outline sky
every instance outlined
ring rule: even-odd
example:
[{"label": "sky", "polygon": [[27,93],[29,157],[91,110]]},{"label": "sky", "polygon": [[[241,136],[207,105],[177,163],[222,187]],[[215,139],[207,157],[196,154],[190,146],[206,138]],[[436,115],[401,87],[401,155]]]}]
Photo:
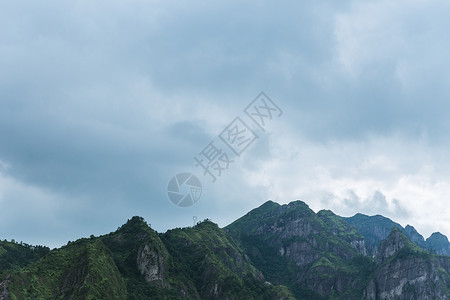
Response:
[{"label": "sky", "polygon": [[[304,201],[315,211],[330,209],[343,217],[359,212],[371,215],[382,214],[405,226],[410,223],[426,238],[436,230],[450,236],[450,134],[450,34],[449,2],[436,0],[300,1],[139,1],[63,1],[49,0],[37,1],[0,1],[0,238],[57,247],[82,237],[104,234],[115,230],[134,215],[142,216],[158,233],[177,227],[192,226],[195,220],[210,219],[223,227],[269,199],[282,204],[298,199]],[[180,207],[170,202],[167,191],[169,180],[183,171],[195,175],[202,184],[202,197],[192,206]],[[237,117],[248,126],[248,132],[258,137],[237,157],[219,137]],[[211,142],[232,161],[214,182],[195,161]],[[268,118],[263,131],[243,111],[262,91],[281,109]]]}]

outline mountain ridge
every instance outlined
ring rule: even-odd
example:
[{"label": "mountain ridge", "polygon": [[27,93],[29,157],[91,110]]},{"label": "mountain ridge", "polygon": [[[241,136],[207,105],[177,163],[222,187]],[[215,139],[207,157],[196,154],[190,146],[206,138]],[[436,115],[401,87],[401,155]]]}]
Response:
[{"label": "mountain ridge", "polygon": [[351,217],[343,217],[344,220],[358,228],[358,229],[366,238],[366,244],[370,253],[374,256],[380,242],[387,237],[393,228],[399,228],[412,241],[421,248],[436,252],[437,254],[450,255],[450,243],[445,235],[439,232],[433,233],[430,237],[425,240],[421,234],[412,226],[408,224],[408,225],[404,227],[388,218],[381,215],[375,215],[371,216],[360,213],[358,213]]},{"label": "mountain ridge", "polygon": [[[0,242],[0,300],[31,299],[220,299],[412,299],[450,298],[450,256],[442,255],[448,242],[447,236],[436,233],[426,240],[411,226],[403,227],[391,220],[380,215],[371,217],[361,214],[348,218],[341,217],[329,210],[322,210],[316,213],[303,201],[298,200],[282,205],[269,200],[223,228],[207,219],[191,227],[175,228],[159,234],[141,217],[133,217],[115,231],[98,237],[82,238],[57,249],[39,248],[8,242]],[[427,249],[425,245],[433,245],[436,250]]]}]

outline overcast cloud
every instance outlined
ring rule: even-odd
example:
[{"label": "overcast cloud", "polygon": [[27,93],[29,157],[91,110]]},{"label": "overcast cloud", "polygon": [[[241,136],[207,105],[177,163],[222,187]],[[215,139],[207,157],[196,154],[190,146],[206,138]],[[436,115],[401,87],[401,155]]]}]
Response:
[{"label": "overcast cloud", "polygon": [[[325,208],[345,216],[357,213],[382,214],[404,225],[411,224],[426,237],[436,230],[450,236],[450,162],[448,155],[450,148],[450,66],[449,3],[445,1],[287,1],[213,1],[66,1],[1,1],[0,9],[0,239],[16,239],[29,243],[59,246],[83,236],[102,234],[114,230],[133,215],[141,215],[158,231],[192,224],[192,217],[209,218],[224,226],[270,198],[282,204],[300,198],[316,211]],[[284,114],[272,122],[267,132],[258,131],[259,138],[214,184],[196,168],[193,158],[231,122],[260,91],[264,91],[283,109]],[[204,186],[202,198],[195,206],[182,209],[170,203],[166,195],[167,183],[174,174],[185,171],[197,173]]]}]

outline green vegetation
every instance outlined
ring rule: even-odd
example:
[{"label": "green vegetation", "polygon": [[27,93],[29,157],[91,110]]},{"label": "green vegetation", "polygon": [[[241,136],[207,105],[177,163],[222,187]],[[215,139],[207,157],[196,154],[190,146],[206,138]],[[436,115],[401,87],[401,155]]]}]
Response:
[{"label": "green vegetation", "polygon": [[[269,201],[223,229],[207,219],[193,227],[176,228],[165,233],[157,233],[140,217],[133,217],[116,231],[99,237],[83,238],[58,249],[51,250],[41,246],[36,247],[14,242],[0,242],[0,295],[6,291],[12,300],[99,299],[139,300],[144,299],[312,299],[360,299],[369,283],[405,262],[411,262],[429,274],[433,273],[433,280],[425,279],[426,287],[450,296],[450,257],[437,255],[422,249],[409,240],[403,233],[402,228],[396,229],[395,223],[381,216],[371,217],[357,215],[349,220],[360,225],[351,226],[346,220],[327,210],[315,213],[304,203],[299,200],[283,206]],[[387,239],[381,242],[376,257],[365,254],[364,240],[374,242],[389,229]],[[404,288],[405,292],[412,297],[418,296],[416,284],[411,280]],[[363,236],[364,229],[369,233],[369,237]]]},{"label": "green vegetation", "polygon": [[320,210],[317,214],[320,219],[324,222],[334,235],[337,235],[347,241],[362,240],[365,238],[361,234],[356,227],[352,226],[342,218],[338,216],[329,210]]},{"label": "green vegetation", "polygon": [[402,248],[397,251],[394,256],[391,257],[383,264],[387,264],[394,260],[399,260],[409,258],[421,258],[425,260],[431,260],[435,257],[432,253],[421,248],[414,243],[405,235],[401,229],[397,228],[393,228],[390,234],[387,239],[382,241],[380,245],[380,251],[387,247],[393,246],[398,243],[400,243],[403,245]]},{"label": "green vegetation", "polygon": [[209,221],[205,221],[192,228],[176,229],[169,231],[161,237],[176,262],[173,270],[175,274],[186,274],[184,279],[190,280],[199,292],[201,299],[232,297],[239,299],[274,299],[281,295],[289,295],[287,288],[269,285],[265,285],[261,279],[260,271],[253,267],[243,251],[234,240],[215,224]]},{"label": "green vegetation", "polygon": [[145,299],[151,297],[157,297],[162,299],[173,295],[173,291],[166,289],[160,289],[161,283],[157,282],[150,283],[146,282],[143,276],[137,267],[137,261],[138,253],[146,244],[150,250],[161,255],[164,259],[169,261],[169,255],[158,234],[150,228],[143,218],[135,216],[122,226],[115,232],[102,236],[99,238],[108,248],[111,251],[114,262],[125,281],[128,293],[128,299],[131,300]]},{"label": "green vegetation", "polygon": [[71,242],[61,248],[50,251],[46,248],[24,246],[13,243],[1,243],[0,258],[3,265],[0,281],[6,283],[8,291],[12,300],[83,299],[126,299],[130,300],[153,299],[222,299],[226,298],[243,299],[295,299],[286,287],[265,283],[261,272],[254,267],[238,244],[223,230],[210,221],[205,221],[192,228],[178,228],[159,235],[140,217],[134,217],[116,231],[103,236],[86,238]]},{"label": "green vegetation", "polygon": [[0,272],[12,269],[19,268],[23,267],[30,263],[35,261],[47,254],[51,250],[47,247],[41,246],[33,246],[23,243],[8,242],[5,240],[0,242]]},{"label": "green vegetation", "polygon": [[122,299],[126,298],[126,290],[122,279],[118,271],[113,262],[110,254],[103,243],[98,240],[90,241],[92,240],[82,239],[67,246],[52,251],[38,261],[32,263],[21,269],[16,269],[9,273],[10,283],[8,287],[12,299],[68,299],[72,296],[78,299]]},{"label": "green vegetation", "polygon": [[[267,280],[276,284],[285,285],[293,292],[297,299],[318,299],[330,297],[326,289],[331,289],[335,284],[336,280],[353,281],[352,288],[332,291],[331,296],[336,297],[354,295],[361,295],[362,291],[374,269],[374,261],[370,258],[363,256],[358,249],[351,245],[352,242],[361,242],[365,239],[355,228],[330,211],[322,211],[316,214],[302,201],[297,201],[282,206],[267,202],[231,224],[225,228],[241,245],[246,251],[254,265],[262,271]],[[323,290],[314,284],[321,281],[326,286]]]},{"label": "green vegetation", "polygon": [[349,218],[342,218],[347,222],[352,225],[356,227],[360,234],[364,236],[365,240],[365,244],[370,254],[374,255],[376,252],[381,241],[385,239],[389,234],[393,228],[403,229],[400,224],[396,223],[389,219],[380,215],[373,216],[369,216],[359,213],[354,216]]}]

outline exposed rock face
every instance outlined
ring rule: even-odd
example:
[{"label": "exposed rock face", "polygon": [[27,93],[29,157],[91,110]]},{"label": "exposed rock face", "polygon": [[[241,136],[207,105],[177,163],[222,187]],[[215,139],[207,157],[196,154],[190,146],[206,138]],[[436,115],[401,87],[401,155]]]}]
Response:
[{"label": "exposed rock face", "polygon": [[355,249],[361,254],[365,256],[367,255],[367,249],[366,251],[365,241],[363,240],[352,240],[354,241],[350,241],[350,245]]},{"label": "exposed rock face", "polygon": [[[215,224],[209,221],[205,221],[192,228],[170,230],[165,233],[162,240],[167,246],[167,250],[173,258],[179,258],[185,262],[183,269],[178,269],[179,264],[174,265],[175,269],[171,269],[171,275],[184,272],[182,279],[184,287],[187,282],[186,278],[193,278],[195,287],[194,294],[188,292],[179,294],[186,294],[188,299],[284,299],[293,299],[291,292],[285,287],[284,293],[277,285],[264,285],[265,280],[261,271],[254,267],[249,257],[240,246],[226,231],[221,229]],[[248,285],[256,287],[260,291],[268,290],[272,294],[269,298],[257,295],[252,290],[247,288]],[[189,270],[187,274],[185,270]]]},{"label": "exposed rock face", "polygon": [[294,206],[292,203],[286,206],[282,206],[273,214],[281,214],[280,218],[278,218],[272,223],[263,223],[259,224],[255,232],[260,235],[269,233],[271,234],[275,234],[282,239],[286,239],[294,237],[305,237],[311,234],[316,234],[319,232],[320,228],[313,227],[311,223],[307,221],[304,215],[303,218],[292,218],[292,216],[283,216],[284,213]]},{"label": "exposed rock face", "polygon": [[404,234],[399,230],[394,229],[386,240],[382,241],[377,254],[376,258],[376,262],[379,264],[384,262],[390,258],[395,255],[402,249],[407,246],[410,242]]},{"label": "exposed rock face", "polygon": [[[304,202],[296,201],[284,206],[269,201],[223,229],[207,219],[193,227],[171,229],[163,234],[158,234],[140,217],[134,217],[116,231],[97,238],[81,239],[43,255],[32,256],[27,262],[13,246],[0,249],[0,300],[27,299],[106,299],[111,300],[134,299],[172,299],[181,297],[187,299],[295,299],[369,299],[373,300],[404,299],[450,299],[450,256],[435,254],[445,254],[449,247],[448,238],[436,232],[427,241],[411,226],[403,227],[382,216],[371,217],[360,215],[353,219],[358,225],[353,226],[329,210],[314,212]],[[358,230],[358,226],[369,235],[369,243],[377,243],[377,251],[367,250],[365,236]],[[430,245],[431,251],[420,248],[419,244]],[[392,228],[386,239],[378,241],[387,232],[388,228]]]},{"label": "exposed rock face", "polygon": [[152,249],[150,245],[147,244],[140,248],[138,253],[137,260],[137,267],[140,272],[144,277],[147,282],[156,282],[162,285],[162,286],[166,286],[164,275],[165,271],[164,258],[161,254]]},{"label": "exposed rock face", "polygon": [[286,246],[285,255],[291,259],[295,262],[297,266],[304,266],[313,262],[320,258],[320,254],[313,251],[314,244],[316,244],[315,241],[306,241],[304,242],[294,242]]},{"label": "exposed rock face", "polygon": [[368,285],[365,290],[363,299],[448,299],[445,293],[445,289],[450,283],[448,278],[443,277],[440,268],[445,269],[448,273],[450,270],[450,264],[446,261],[441,260],[431,263],[427,259],[412,257],[410,258],[395,260],[384,265],[377,272],[375,277]]},{"label": "exposed rock face", "polygon": [[[349,273],[353,261],[366,255],[366,250],[363,236],[352,226],[330,211],[321,211],[317,214],[313,211],[302,201],[295,201],[285,205],[279,205],[272,202],[267,202],[226,228],[238,235],[246,246],[252,262],[261,262],[256,266],[265,271],[264,276],[270,280],[277,282],[278,278],[274,276],[273,271],[285,269],[285,272],[281,271],[279,276],[286,276],[282,273],[290,272],[290,278],[295,278],[295,285],[298,290],[297,297],[301,298],[320,298],[332,295],[340,295],[361,289],[365,286],[354,275]],[[279,263],[284,267],[276,267]],[[268,263],[272,267],[267,267]]]},{"label": "exposed rock face", "polygon": [[448,275],[450,271],[450,259],[443,257],[434,257],[430,254],[420,249],[415,245],[399,230],[394,229],[389,236],[380,246],[376,259],[377,263],[380,264],[373,279],[369,283],[364,290],[363,299],[436,299],[447,299],[446,290],[450,283],[450,279]]},{"label": "exposed rock face", "polygon": [[[44,300],[65,299],[69,300],[82,299],[111,300],[138,299],[253,299],[294,300],[292,294],[287,287],[278,285],[266,285],[262,272],[255,268],[242,248],[222,229],[215,224],[207,220],[200,222],[195,226],[170,230],[164,234],[159,234],[149,227],[143,218],[135,216],[129,220],[115,232],[99,237],[92,236],[88,239],[81,239],[60,248],[51,251],[35,263],[26,263],[27,267],[6,269],[2,266],[17,265],[14,259],[18,261],[24,257],[13,255],[0,247],[0,300]],[[6,258],[15,264],[5,264]]]},{"label": "exposed rock face", "polygon": [[10,282],[9,280],[5,280],[2,282],[0,282],[0,300],[11,300],[7,287]]},{"label": "exposed rock face", "polygon": [[[417,246],[426,244],[422,236],[410,225],[405,228],[389,219],[382,216],[371,217],[359,214],[351,218],[342,218],[327,210],[319,211],[316,215],[304,202],[296,201],[286,205],[278,205],[272,202],[267,202],[227,227],[230,233],[239,238],[245,247],[251,259],[269,281],[274,282],[285,273],[289,273],[286,281],[278,281],[283,284],[295,277],[295,284],[291,287],[299,299],[439,299],[448,299],[450,292],[450,258],[435,255]],[[435,233],[432,239],[434,249],[446,249],[448,241],[444,236]],[[278,270],[285,270],[278,273],[276,278],[271,275]]]}]

